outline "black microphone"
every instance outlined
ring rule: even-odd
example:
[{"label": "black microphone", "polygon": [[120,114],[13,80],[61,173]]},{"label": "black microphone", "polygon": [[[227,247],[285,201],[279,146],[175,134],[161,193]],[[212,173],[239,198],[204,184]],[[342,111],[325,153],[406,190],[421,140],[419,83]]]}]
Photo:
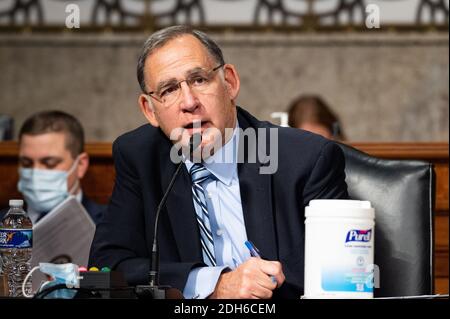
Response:
[{"label": "black microphone", "polygon": [[[142,285],[136,286],[136,293],[139,298],[166,299],[166,292],[172,294],[172,298],[181,299],[182,295],[180,291],[175,292],[168,286],[159,286],[159,249],[157,235],[160,214],[163,207],[164,207],[171,190],[184,162],[182,160],[178,165],[166,190],[157,208],[154,226],[154,232],[151,259],[151,266],[149,274],[149,285]],[[189,140],[189,158],[192,159],[193,152],[198,148],[201,143],[201,133],[194,133]]]}]

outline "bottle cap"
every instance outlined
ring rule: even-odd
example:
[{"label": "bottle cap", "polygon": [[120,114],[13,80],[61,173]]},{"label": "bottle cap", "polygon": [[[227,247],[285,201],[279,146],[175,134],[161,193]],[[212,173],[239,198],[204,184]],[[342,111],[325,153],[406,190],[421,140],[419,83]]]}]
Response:
[{"label": "bottle cap", "polygon": [[14,207],[22,207],[23,205],[23,200],[21,199],[13,199],[9,200],[9,206]]}]

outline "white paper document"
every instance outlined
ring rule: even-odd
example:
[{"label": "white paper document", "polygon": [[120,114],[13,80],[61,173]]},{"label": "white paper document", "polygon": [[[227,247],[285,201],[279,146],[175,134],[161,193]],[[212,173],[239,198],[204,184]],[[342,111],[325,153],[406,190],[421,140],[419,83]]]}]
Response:
[{"label": "white paper document", "polygon": [[[38,266],[40,262],[63,263],[74,263],[80,266],[87,266],[90,248],[95,232],[95,225],[91,218],[82,205],[74,196],[70,196],[57,206],[34,225],[33,226],[33,238],[32,267]],[[41,280],[47,280],[37,271],[33,276],[33,290],[40,286]]]}]

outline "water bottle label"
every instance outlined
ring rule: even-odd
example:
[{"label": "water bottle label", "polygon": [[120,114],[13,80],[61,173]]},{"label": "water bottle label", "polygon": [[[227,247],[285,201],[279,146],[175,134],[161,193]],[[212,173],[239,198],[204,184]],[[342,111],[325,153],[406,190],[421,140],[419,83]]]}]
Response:
[{"label": "water bottle label", "polygon": [[0,229],[0,249],[13,248],[18,248],[22,249],[27,248],[32,248],[32,229]]}]

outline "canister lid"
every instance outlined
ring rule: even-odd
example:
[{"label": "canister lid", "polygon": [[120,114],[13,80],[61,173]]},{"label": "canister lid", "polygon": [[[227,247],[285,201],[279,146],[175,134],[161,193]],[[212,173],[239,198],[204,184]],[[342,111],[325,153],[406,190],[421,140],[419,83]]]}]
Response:
[{"label": "canister lid", "polygon": [[314,200],[311,200],[305,210],[305,217],[336,217],[359,218],[364,218],[375,219],[375,213],[374,209],[371,205],[370,201],[350,200],[328,199],[318,199]]}]

